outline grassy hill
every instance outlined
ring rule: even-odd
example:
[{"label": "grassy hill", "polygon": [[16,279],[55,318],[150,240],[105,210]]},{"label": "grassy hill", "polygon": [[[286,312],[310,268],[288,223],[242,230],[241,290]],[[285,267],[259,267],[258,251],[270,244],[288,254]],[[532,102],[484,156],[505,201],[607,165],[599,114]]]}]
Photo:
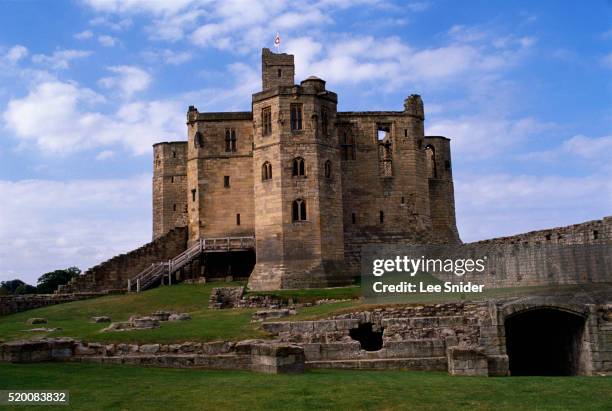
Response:
[{"label": "grassy hill", "polygon": [[[140,293],[113,295],[51,306],[0,317],[0,341],[49,336],[49,337],[66,336],[90,341],[111,342],[155,342],[159,343],[189,341],[238,340],[252,338],[266,338],[258,323],[251,323],[251,316],[255,309],[210,310],[207,306],[212,287],[242,285],[238,283],[214,283],[203,285],[193,285],[181,284],[168,287],[161,287]],[[189,313],[193,320],[176,322],[163,322],[161,327],[156,329],[103,333],[99,332],[109,324],[90,322],[91,317],[105,315],[111,317],[113,321],[125,321],[132,315],[147,315],[158,310],[163,310]],[[347,298],[359,292],[359,287],[348,287],[343,289],[309,290],[292,292],[281,292],[284,298],[292,298],[296,301],[311,301],[322,298]],[[301,308],[298,316],[291,316],[292,319],[317,317],[341,309],[356,305],[358,301],[353,301]],[[33,317],[40,317],[48,319],[47,325],[27,325],[26,320]],[[28,332],[23,330],[40,327],[59,328],[63,330],[49,333],[43,332]]]}]

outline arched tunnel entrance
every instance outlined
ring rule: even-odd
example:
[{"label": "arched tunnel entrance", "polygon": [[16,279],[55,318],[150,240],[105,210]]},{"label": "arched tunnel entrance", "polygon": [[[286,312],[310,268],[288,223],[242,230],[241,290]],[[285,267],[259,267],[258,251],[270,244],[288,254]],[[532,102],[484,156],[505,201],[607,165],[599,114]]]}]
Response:
[{"label": "arched tunnel entrance", "polygon": [[585,320],[582,316],[565,311],[551,308],[544,308],[525,311],[509,317],[505,320],[506,345],[509,362],[510,376],[564,376],[581,374],[585,363],[584,358],[583,339]]}]

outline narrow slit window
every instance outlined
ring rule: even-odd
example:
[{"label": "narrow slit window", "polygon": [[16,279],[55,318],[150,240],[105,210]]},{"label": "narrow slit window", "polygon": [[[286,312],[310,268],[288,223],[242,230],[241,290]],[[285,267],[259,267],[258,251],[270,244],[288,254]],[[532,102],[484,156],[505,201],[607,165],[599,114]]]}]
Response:
[{"label": "narrow slit window", "polygon": [[241,222],[241,218],[239,213],[237,214],[236,215],[236,225],[239,226]]},{"label": "narrow slit window", "polygon": [[322,107],[321,110],[321,121],[322,133],[323,137],[328,137],[329,135],[328,122],[328,111],[326,107]]},{"label": "narrow slit window", "polygon": [[351,215],[352,224],[356,224],[356,214],[353,212]]},{"label": "narrow slit window", "polygon": [[226,129],[225,132],[225,151],[228,152],[235,152],[236,150],[236,133],[235,129],[231,128],[233,129]]},{"label": "narrow slit window", "polygon": [[290,120],[291,130],[294,131],[302,130],[302,104],[291,104],[290,109]]},{"label": "narrow slit window", "polygon": [[192,197],[192,201],[194,201],[195,203],[196,199],[196,189],[192,189],[191,191]]},{"label": "narrow slit window", "polygon": [[229,188],[230,186],[230,176],[224,176],[224,186],[225,188]]},{"label": "narrow slit window", "polygon": [[262,134],[263,136],[267,136],[271,134],[272,132],[271,107],[267,107],[267,108],[262,109]]},{"label": "narrow slit window", "polygon": [[329,179],[332,175],[331,165],[331,161],[329,160],[328,159],[325,163],[324,169],[325,177]]},{"label": "narrow slit window", "polygon": [[384,222],[384,213],[385,212],[381,211],[379,213],[379,220],[382,225]]}]

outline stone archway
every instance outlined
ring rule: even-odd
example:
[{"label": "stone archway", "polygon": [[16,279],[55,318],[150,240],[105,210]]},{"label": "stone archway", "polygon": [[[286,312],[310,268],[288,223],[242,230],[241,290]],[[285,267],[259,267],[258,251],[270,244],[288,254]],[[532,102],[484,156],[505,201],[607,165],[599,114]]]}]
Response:
[{"label": "stone archway", "polygon": [[504,321],[506,340],[506,347],[509,360],[510,375],[518,376],[525,375],[577,375],[585,373],[586,356],[588,351],[585,347],[584,339],[586,316],[579,312],[556,307],[542,306],[515,312],[507,316]]}]

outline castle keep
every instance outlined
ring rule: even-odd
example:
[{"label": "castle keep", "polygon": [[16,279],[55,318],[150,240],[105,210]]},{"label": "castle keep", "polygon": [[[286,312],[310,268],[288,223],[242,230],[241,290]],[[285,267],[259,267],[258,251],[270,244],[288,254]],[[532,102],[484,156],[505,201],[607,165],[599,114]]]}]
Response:
[{"label": "castle keep", "polygon": [[204,256],[198,261],[200,274],[250,276],[249,285],[252,289],[319,287],[347,284],[358,275],[360,246],[374,243],[459,243],[455,217],[450,142],[446,137],[424,135],[424,108],[420,95],[406,97],[402,111],[337,112],[338,95],[326,89],[326,81],[312,76],[295,85],[294,56],[262,50],[262,90],[252,95],[252,112],[200,112],[192,105],[187,112],[187,141],[158,143],[154,147],[153,208],[153,236],[156,240],[176,228],[188,226],[188,247],[203,239],[254,238],[254,251],[245,250]]}]

